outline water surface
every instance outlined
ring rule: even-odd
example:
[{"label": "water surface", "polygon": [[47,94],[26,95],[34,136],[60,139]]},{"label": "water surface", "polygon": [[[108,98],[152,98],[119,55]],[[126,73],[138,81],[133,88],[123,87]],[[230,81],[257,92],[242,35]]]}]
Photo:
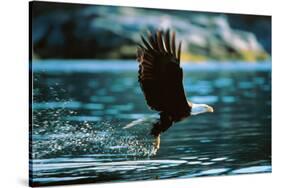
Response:
[{"label": "water surface", "polygon": [[30,160],[31,174],[34,184],[39,185],[47,185],[96,182],[112,182],[207,176],[271,172],[271,68],[270,63],[248,64],[241,62],[229,62],[221,64],[213,62],[201,64],[184,64],[184,87],[189,100],[198,103],[206,103],[214,107],[214,113],[191,117],[184,121],[174,125],[165,133],[161,135],[161,143],[160,150],[154,156],[153,148],[144,128],[138,131],[128,131],[121,128],[134,120],[153,114],[147,107],[137,81],[137,63],[129,61],[54,61],[39,61],[33,62],[33,125],[31,134],[32,160]]}]

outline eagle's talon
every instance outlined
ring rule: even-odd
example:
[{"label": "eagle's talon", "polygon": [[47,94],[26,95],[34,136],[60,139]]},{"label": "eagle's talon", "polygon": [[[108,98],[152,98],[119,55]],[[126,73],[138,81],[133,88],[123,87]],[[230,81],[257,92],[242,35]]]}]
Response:
[{"label": "eagle's talon", "polygon": [[158,150],[160,147],[160,135],[159,135],[155,137],[154,144],[153,144],[155,149]]}]

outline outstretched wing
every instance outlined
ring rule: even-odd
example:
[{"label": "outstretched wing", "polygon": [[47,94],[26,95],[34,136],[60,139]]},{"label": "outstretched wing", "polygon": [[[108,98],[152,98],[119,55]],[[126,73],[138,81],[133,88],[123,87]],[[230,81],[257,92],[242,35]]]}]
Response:
[{"label": "outstretched wing", "polygon": [[140,44],[137,52],[137,59],[139,63],[139,72],[138,79],[148,105],[151,109],[168,114],[172,119],[172,121],[178,121],[185,117],[189,116],[191,108],[188,103],[185,96],[184,89],[182,83],[183,77],[183,73],[180,64],[181,43],[180,43],[176,54],[175,36],[175,32],[173,32],[170,39],[170,34],[168,29],[165,33],[159,31],[154,34],[148,33],[147,38],[141,37],[143,45]]}]

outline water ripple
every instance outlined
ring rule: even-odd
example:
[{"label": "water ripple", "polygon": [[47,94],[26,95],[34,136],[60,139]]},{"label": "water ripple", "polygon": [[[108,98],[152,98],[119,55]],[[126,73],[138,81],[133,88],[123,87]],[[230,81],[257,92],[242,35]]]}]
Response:
[{"label": "water ripple", "polygon": [[235,170],[232,171],[233,174],[239,174],[254,173],[269,172],[273,171],[272,170],[272,167],[270,166],[251,166],[253,167],[248,167]]}]

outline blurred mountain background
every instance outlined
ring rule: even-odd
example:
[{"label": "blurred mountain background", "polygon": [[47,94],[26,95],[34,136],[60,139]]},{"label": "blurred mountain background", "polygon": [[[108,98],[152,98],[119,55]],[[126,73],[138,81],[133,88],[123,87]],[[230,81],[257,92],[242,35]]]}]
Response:
[{"label": "blurred mountain background", "polygon": [[32,39],[33,45],[32,54],[32,59],[135,59],[137,43],[140,42],[140,33],[145,34],[147,30],[165,29],[169,28],[177,33],[177,41],[181,40],[183,42],[181,59],[185,61],[192,61],[197,62],[209,60],[216,60],[220,61],[233,60],[252,62],[262,61],[271,58],[271,16],[265,16],[216,13],[172,10],[123,7],[59,3],[39,2],[32,2],[32,32]]}]

